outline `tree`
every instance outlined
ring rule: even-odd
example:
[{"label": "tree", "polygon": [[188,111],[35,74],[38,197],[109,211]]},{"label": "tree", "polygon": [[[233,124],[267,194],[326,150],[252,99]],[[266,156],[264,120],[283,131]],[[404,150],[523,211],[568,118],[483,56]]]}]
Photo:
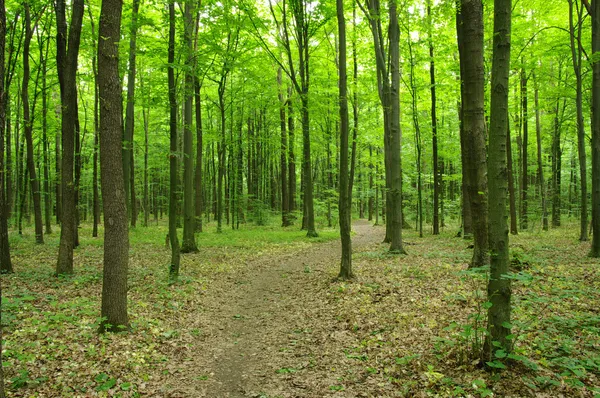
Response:
[{"label": "tree", "polygon": [[465,140],[464,145],[465,155],[463,166],[467,170],[469,185],[468,193],[473,221],[474,251],[470,267],[478,267],[489,263],[488,249],[487,176],[485,140],[484,99],[483,27],[483,6],[479,0],[461,0],[461,7],[464,50],[460,53],[461,61],[464,65],[464,70],[461,66],[461,77],[464,90],[462,97],[462,105],[463,125]]},{"label": "tree", "polygon": [[339,219],[341,243],[342,248],[340,272],[338,277],[341,279],[349,279],[353,277],[352,264],[351,219],[351,213],[352,193],[350,188],[348,164],[349,150],[348,146],[349,134],[348,100],[347,95],[347,57],[346,34],[343,0],[336,0],[336,5],[338,25],[339,43],[338,57],[339,91],[340,135],[340,150],[339,183],[340,188],[339,197]]},{"label": "tree", "polygon": [[489,226],[490,272],[487,291],[488,301],[492,304],[488,309],[488,330],[482,356],[483,361],[489,361],[503,356],[494,353],[495,347],[507,353],[511,352],[511,339],[508,337],[510,333],[511,295],[510,279],[505,276],[509,270],[509,241],[506,208],[508,172],[507,167],[506,142],[508,123],[508,102],[511,38],[511,0],[494,0],[494,25],[490,117],[488,173],[489,177]]},{"label": "tree", "polygon": [[[13,267],[10,254],[7,217],[9,206],[8,199],[6,195],[5,184],[6,169],[4,161],[6,117],[6,104],[7,96],[5,82],[5,64],[6,32],[6,10],[4,0],[0,0],[0,273],[13,273]],[[2,366],[0,360],[0,397],[4,397],[4,388]],[[1,324],[0,326],[0,354],[1,352]],[[0,301],[1,299],[1,286],[0,284]]]},{"label": "tree", "polygon": [[430,62],[429,73],[430,71],[431,109],[432,143],[433,189],[434,189],[433,210],[433,234],[438,236],[440,226],[439,213],[440,191],[440,178],[438,154],[438,146],[436,94],[435,68],[434,57],[434,48],[432,34],[433,25],[431,13],[431,0],[427,0],[428,31],[428,38]]},{"label": "tree", "polygon": [[593,231],[592,242],[590,253],[590,257],[600,257],[600,61],[597,56],[600,51],[600,0],[592,0],[591,5],[592,35],[592,67],[593,71],[592,86],[592,227]]},{"label": "tree", "polygon": [[177,234],[177,196],[178,170],[177,153],[178,149],[177,134],[177,109],[175,79],[174,69],[175,55],[175,11],[173,2],[169,2],[169,31],[168,54],[168,82],[169,106],[170,155],[169,156],[170,161],[169,196],[169,208],[168,212],[169,220],[169,241],[171,249],[171,262],[169,270],[169,276],[172,281],[176,281],[179,275],[180,257],[180,249]]},{"label": "tree", "polygon": [[100,331],[121,331],[128,326],[127,299],[127,280],[129,253],[128,221],[122,158],[122,120],[121,81],[119,77],[119,60],[118,45],[121,28],[122,0],[103,0],[100,13],[98,51],[98,84],[100,103],[100,151],[101,177],[105,231],[104,236],[104,261]]},{"label": "tree", "polygon": [[386,51],[381,20],[381,11],[379,1],[375,0],[367,0],[365,4],[359,3],[368,20],[373,39],[375,53],[377,73],[378,92],[384,115],[384,150],[386,181],[386,241],[390,241],[390,252],[405,253],[402,240],[402,186],[400,145],[401,141],[399,95],[400,74],[399,55],[399,30],[397,12],[397,5],[395,0],[389,0],[388,5],[389,20],[388,24],[389,58]]},{"label": "tree", "polygon": [[[587,184],[587,167],[586,144],[585,129],[583,113],[583,83],[581,67],[582,63],[582,54],[581,41],[583,25],[583,6],[576,2],[576,10],[574,10],[574,0],[569,0],[569,26],[571,54],[575,78],[576,96],[577,137],[578,157],[579,161],[581,201],[580,230],[579,241],[588,241],[588,214],[587,205],[588,201]],[[577,24],[574,23],[574,16],[575,12],[577,16]]]},{"label": "tree", "polygon": [[183,183],[184,197],[184,213],[183,236],[181,252],[186,253],[199,251],[198,250],[195,240],[195,219],[194,196],[194,153],[192,127],[192,102],[194,94],[194,87],[193,52],[192,41],[193,29],[192,6],[191,1],[186,1],[184,7],[184,29],[185,59],[184,104],[183,146],[184,152],[184,179]]},{"label": "tree", "polygon": [[33,30],[31,24],[31,16],[29,3],[24,3],[25,17],[25,34],[23,50],[23,77],[21,93],[22,98],[23,110],[24,133],[25,135],[27,151],[27,170],[29,175],[30,187],[33,198],[34,205],[36,242],[39,244],[44,244],[43,235],[43,225],[41,205],[41,201],[40,184],[38,179],[34,160],[33,135],[33,117],[30,112],[29,93],[30,67],[29,59],[30,57],[30,46],[33,35]]},{"label": "tree", "polygon": [[61,116],[61,146],[62,150],[61,177],[61,186],[62,190],[61,197],[62,204],[61,217],[61,230],[60,243],[56,271],[57,275],[73,273],[73,251],[75,243],[76,215],[74,181],[73,175],[75,147],[75,135],[77,120],[77,99],[76,76],[84,6],[83,0],[74,0],[72,6],[71,19],[67,37],[66,7],[65,0],[57,0],[55,6],[57,25],[57,66],[60,85],[62,111]]},{"label": "tree", "polygon": [[135,228],[137,220],[137,209],[135,191],[134,150],[133,151],[134,128],[135,114],[134,116],[135,98],[136,66],[136,47],[137,37],[139,4],[140,0],[133,0],[130,29],[129,44],[129,55],[127,81],[127,97],[124,134],[123,141],[123,163],[126,199],[129,215],[131,219],[131,226]]}]

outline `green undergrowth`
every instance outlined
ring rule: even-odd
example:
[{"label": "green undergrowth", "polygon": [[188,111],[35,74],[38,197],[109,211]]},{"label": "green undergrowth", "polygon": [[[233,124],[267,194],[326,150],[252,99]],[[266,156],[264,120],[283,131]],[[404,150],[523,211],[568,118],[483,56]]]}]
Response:
[{"label": "green undergrowth", "polygon": [[243,223],[238,231],[226,227],[219,235],[214,224],[205,225],[205,232],[197,234],[199,253],[182,255],[180,279],[176,284],[170,284],[167,277],[170,252],[165,246],[167,227],[164,222],[146,228],[138,226],[130,231],[130,249],[128,301],[131,333],[98,335],[103,256],[102,227],[99,232],[100,238],[91,238],[91,225],[85,224],[79,230],[81,245],[74,252],[75,273],[71,276],[54,277],[60,231],[56,227],[51,235],[45,235],[45,245],[36,245],[29,227],[23,237],[11,231],[10,240],[15,273],[2,276],[3,292],[2,312],[5,378],[9,396],[18,397],[49,396],[55,397],[92,396],[134,397],[139,396],[162,396],[163,392],[155,389],[163,376],[175,373],[180,365],[170,360],[203,335],[203,325],[197,314],[202,313],[201,296],[222,273],[243,272],[249,261],[260,256],[301,249],[309,245],[336,239],[339,233],[332,229],[319,231],[319,238],[309,239],[297,227],[279,228],[274,225],[256,226]]},{"label": "green undergrowth", "polygon": [[[346,367],[345,385],[358,391],[368,385],[390,386],[400,396],[499,396],[573,396],[600,397],[600,269],[598,260],[587,257],[589,242],[579,243],[576,226],[544,232],[527,232],[510,238],[513,315],[511,325],[514,348],[510,354],[496,348],[486,371],[479,360],[483,342],[487,333],[486,312],[490,305],[486,296],[487,269],[466,270],[472,252],[468,242],[449,233],[434,237],[419,238],[411,231],[405,232],[408,256],[390,256],[378,251],[367,251],[354,254],[354,264],[358,279],[352,283],[335,283],[329,287],[329,300],[338,315],[339,328],[349,330],[354,341],[342,348],[339,355]],[[388,396],[381,387],[378,393]]]}]

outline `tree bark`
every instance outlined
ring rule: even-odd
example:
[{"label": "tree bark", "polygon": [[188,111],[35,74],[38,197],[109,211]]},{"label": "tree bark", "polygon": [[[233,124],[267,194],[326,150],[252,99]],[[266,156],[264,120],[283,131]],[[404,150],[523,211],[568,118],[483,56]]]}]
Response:
[{"label": "tree bark", "polygon": [[431,0],[427,0],[427,5],[429,46],[430,66],[429,70],[430,74],[431,106],[432,145],[432,162],[433,184],[434,193],[433,202],[433,234],[437,236],[440,232],[439,210],[440,202],[440,175],[439,170],[438,147],[437,119],[436,108],[436,88],[435,73],[434,48],[432,34],[433,26],[431,12]]},{"label": "tree bark", "polygon": [[136,59],[137,22],[139,7],[139,0],[133,0],[130,29],[129,44],[129,53],[127,83],[127,99],[126,106],[125,125],[123,141],[123,163],[126,200],[132,228],[136,226],[137,218],[137,212],[135,198],[134,169],[133,159],[134,147],[133,143],[134,135],[134,127],[135,117],[134,113],[135,101]]},{"label": "tree bark", "polygon": [[580,203],[581,208],[580,221],[580,241],[588,241],[588,211],[587,206],[588,202],[587,197],[587,169],[585,129],[583,115],[583,94],[581,68],[582,58],[582,52],[579,46],[582,34],[583,5],[578,6],[577,13],[577,29],[574,25],[574,18],[573,0],[569,0],[569,17],[570,39],[571,52],[574,72],[576,83],[576,104],[577,126],[578,151],[580,178],[580,188],[581,192]]},{"label": "tree bark", "polygon": [[600,63],[597,57],[600,47],[600,0],[592,0],[592,57],[593,61],[592,66],[593,70],[592,91],[592,230],[593,228],[592,243],[590,253],[590,257],[600,257]]},{"label": "tree bark", "polygon": [[511,0],[494,0],[494,23],[491,103],[489,141],[489,160],[488,164],[489,182],[489,221],[490,273],[487,290],[488,300],[492,305],[488,308],[488,330],[482,354],[483,361],[491,361],[499,356],[494,353],[496,345],[507,354],[511,351],[510,327],[511,311],[511,280],[505,277],[509,271],[509,243],[506,208],[508,171],[506,150],[508,119],[508,92],[509,88],[511,17]]},{"label": "tree bark", "polygon": [[169,21],[168,68],[169,111],[170,149],[169,157],[170,161],[169,198],[169,208],[168,212],[169,222],[169,238],[171,249],[171,261],[169,269],[169,277],[171,281],[176,281],[179,275],[180,257],[180,250],[177,232],[177,196],[178,174],[178,164],[177,159],[178,153],[177,130],[177,113],[176,90],[174,69],[175,55],[175,10],[173,2],[169,2]]},{"label": "tree bark", "polygon": [[510,131],[510,123],[507,119],[506,142],[507,162],[508,182],[509,198],[510,220],[510,233],[513,235],[518,235],[517,220],[516,202],[515,193],[514,178],[512,156],[511,142]]},{"label": "tree bark", "polygon": [[[9,201],[6,195],[5,186],[5,180],[6,172],[4,161],[5,140],[4,139],[7,116],[6,112],[7,96],[5,81],[5,58],[6,36],[6,17],[5,0],[0,0],[0,273],[13,273],[13,268],[10,253],[7,216],[9,208]],[[5,397],[2,362],[0,359],[0,398]],[[1,357],[2,338],[1,334],[2,326],[0,322],[0,355]],[[0,285],[0,302],[2,289]]]},{"label": "tree bark", "polygon": [[24,3],[25,17],[25,33],[23,49],[23,77],[21,93],[23,108],[23,117],[24,133],[26,141],[27,155],[26,161],[29,177],[30,188],[32,193],[35,222],[35,229],[36,243],[40,244],[44,244],[43,233],[43,223],[41,205],[41,199],[40,186],[35,167],[33,148],[33,121],[30,112],[29,94],[30,66],[29,62],[30,52],[30,46],[33,33],[31,22],[30,8],[29,3]]},{"label": "tree bark", "polygon": [[545,188],[543,168],[541,134],[541,126],[539,104],[539,96],[537,82],[534,75],[535,90],[534,95],[535,106],[536,126],[537,156],[538,170],[538,177],[542,208],[542,224],[543,230],[548,231],[548,219]]},{"label": "tree bark", "polygon": [[340,153],[339,176],[339,219],[341,243],[342,250],[340,271],[338,277],[344,280],[353,278],[352,262],[351,223],[351,213],[352,193],[350,189],[349,182],[348,158],[349,156],[349,125],[347,91],[347,66],[346,33],[343,0],[336,0],[336,4],[339,40],[339,64],[338,68],[339,78],[339,103],[340,125]]},{"label": "tree bark", "polygon": [[194,80],[195,100],[196,135],[196,159],[195,182],[195,227],[197,232],[202,232],[202,221],[203,199],[202,195],[203,185],[203,137],[202,120],[201,95],[200,93],[201,85],[199,80],[196,76]]},{"label": "tree bark", "polygon": [[127,280],[129,253],[128,221],[122,158],[122,118],[121,81],[119,77],[119,63],[118,44],[121,28],[122,0],[102,0],[99,28],[98,59],[98,86],[100,100],[100,145],[101,177],[104,215],[105,219],[103,284],[102,291],[102,305],[100,331],[122,331],[128,328],[127,299]]},{"label": "tree bark", "polygon": [[464,73],[461,77],[464,85],[463,110],[463,123],[467,164],[462,165],[467,169],[469,184],[469,196],[473,221],[474,250],[470,267],[479,267],[489,263],[488,240],[487,178],[484,107],[484,73],[483,50],[483,7],[481,2],[477,0],[462,0],[462,9],[464,37],[464,52],[460,54],[464,59]]},{"label": "tree bark", "polygon": [[288,148],[287,139],[285,103],[282,85],[282,70],[280,66],[277,73],[278,95],[280,110],[279,108],[280,118],[280,129],[281,137],[280,162],[281,200],[282,226],[285,227],[291,225],[289,213],[289,207],[290,201],[288,195],[287,166],[287,154]]},{"label": "tree bark", "polygon": [[191,0],[187,0],[184,6],[184,25],[185,63],[184,100],[183,146],[184,152],[184,176],[183,174],[184,208],[183,239],[182,238],[181,253],[197,252],[198,250],[195,239],[195,218],[194,195],[194,153],[192,127],[192,100],[194,95],[193,56],[192,36],[193,32],[192,4]]},{"label": "tree bark", "polygon": [[523,116],[522,119],[522,163],[521,186],[521,223],[520,228],[523,230],[527,230],[528,226],[528,149],[528,104],[527,85],[528,77],[527,77],[523,66],[521,70],[521,89],[522,111]]},{"label": "tree bark", "polygon": [[73,250],[75,246],[76,232],[76,215],[74,171],[75,140],[77,116],[77,102],[76,75],[84,5],[84,0],[73,0],[71,18],[67,39],[67,24],[66,19],[65,0],[57,0],[56,5],[57,31],[57,65],[61,96],[62,111],[61,146],[62,150],[61,175],[62,200],[61,223],[61,233],[58,258],[56,270],[57,275],[73,273]]}]

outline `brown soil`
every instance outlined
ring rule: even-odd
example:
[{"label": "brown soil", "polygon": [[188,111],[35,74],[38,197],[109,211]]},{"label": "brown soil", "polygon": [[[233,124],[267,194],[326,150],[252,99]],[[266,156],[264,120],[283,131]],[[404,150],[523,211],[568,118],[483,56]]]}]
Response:
[{"label": "brown soil", "polygon": [[[340,256],[340,241],[316,243],[305,249],[291,253],[261,256],[248,264],[244,270],[214,281],[205,294],[198,312],[202,334],[186,351],[178,370],[162,388],[164,395],[171,397],[301,397],[321,396],[337,383],[333,373],[322,368],[331,345],[331,340],[344,340],[344,332],[335,330],[335,310],[328,305],[328,287],[335,278]],[[353,252],[376,248],[383,239],[385,228],[375,227],[365,220],[354,223]]]}]

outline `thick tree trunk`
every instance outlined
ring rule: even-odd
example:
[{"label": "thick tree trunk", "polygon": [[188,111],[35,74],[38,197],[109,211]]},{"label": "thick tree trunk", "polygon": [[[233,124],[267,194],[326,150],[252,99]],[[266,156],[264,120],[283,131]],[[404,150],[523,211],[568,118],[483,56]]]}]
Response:
[{"label": "thick tree trunk", "polygon": [[121,0],[103,0],[99,25],[98,62],[98,80],[99,96],[102,100],[100,107],[100,139],[101,177],[105,223],[104,244],[104,260],[101,321],[100,331],[122,331],[128,329],[127,298],[127,280],[129,253],[129,245],[127,209],[123,176],[122,151],[122,117],[121,82],[119,75],[118,39],[120,35],[122,4]]},{"label": "thick tree trunk", "polygon": [[511,302],[511,280],[505,277],[509,271],[509,242],[506,209],[508,171],[506,150],[508,118],[508,97],[510,62],[511,0],[494,0],[494,21],[492,79],[489,143],[489,161],[488,165],[489,183],[489,221],[490,275],[487,292],[491,305],[488,309],[488,330],[482,354],[482,361],[486,362],[502,357],[496,354],[496,346],[508,354],[511,350],[510,328]]},{"label": "thick tree trunk", "polygon": [[67,39],[67,28],[65,4],[65,0],[57,0],[56,5],[57,29],[57,66],[60,85],[62,110],[61,146],[62,150],[61,175],[62,200],[61,221],[61,233],[58,258],[56,270],[57,275],[73,273],[73,251],[76,241],[76,211],[74,177],[73,172],[74,168],[75,140],[77,116],[77,101],[76,78],[77,64],[84,5],[84,0],[74,0],[72,4],[71,20]]},{"label": "thick tree trunk", "polygon": [[462,0],[462,9],[464,37],[464,50],[461,54],[464,58],[464,73],[462,77],[464,86],[463,109],[463,122],[464,134],[466,138],[465,145],[467,157],[467,162],[464,166],[467,170],[470,188],[469,192],[473,222],[474,249],[471,267],[479,267],[489,263],[488,240],[487,178],[484,107],[484,73],[483,50],[483,7],[481,2],[476,0]]}]

